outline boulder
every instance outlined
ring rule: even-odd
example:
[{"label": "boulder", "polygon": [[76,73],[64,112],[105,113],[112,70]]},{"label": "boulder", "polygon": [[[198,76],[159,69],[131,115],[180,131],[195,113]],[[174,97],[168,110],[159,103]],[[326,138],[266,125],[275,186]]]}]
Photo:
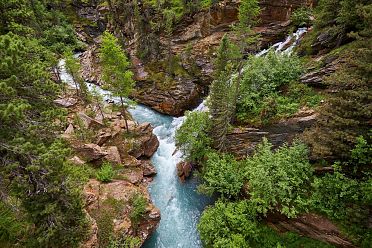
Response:
[{"label": "boulder", "polygon": [[147,158],[150,158],[157,150],[159,146],[159,142],[157,138],[153,133],[153,129],[150,123],[143,123],[139,125],[134,129],[134,131],[137,136],[134,141],[132,148],[129,152],[130,155],[136,157],[134,158],[139,158],[143,156]]},{"label": "boulder", "polygon": [[143,176],[147,177],[151,177],[156,175],[157,173],[155,168],[151,162],[152,161],[146,160],[144,161],[142,161],[143,175]]},{"label": "boulder", "polygon": [[187,162],[181,162],[177,164],[177,174],[181,181],[183,182],[187,181],[186,180],[191,174],[193,167],[191,163]]},{"label": "boulder", "polygon": [[62,139],[63,138],[67,140],[71,139],[74,133],[74,126],[70,123],[66,130],[65,131],[62,135]]},{"label": "boulder", "polygon": [[78,165],[83,165],[85,164],[85,160],[84,162],[80,157],[76,156],[73,157],[68,160],[73,164]]},{"label": "boulder", "polygon": [[79,154],[85,161],[89,162],[101,159],[106,156],[107,156],[107,152],[102,148],[96,144],[91,144],[93,143],[89,144],[85,144],[81,146],[75,147],[75,148]]},{"label": "boulder", "polygon": [[121,164],[121,159],[119,151],[117,147],[115,146],[110,146],[108,147],[104,147],[104,149],[107,154],[104,158],[106,160],[112,163],[117,164]]},{"label": "boulder", "polygon": [[78,116],[83,123],[86,129],[87,128],[102,128],[104,126],[103,123],[90,117],[84,113],[79,111]]}]

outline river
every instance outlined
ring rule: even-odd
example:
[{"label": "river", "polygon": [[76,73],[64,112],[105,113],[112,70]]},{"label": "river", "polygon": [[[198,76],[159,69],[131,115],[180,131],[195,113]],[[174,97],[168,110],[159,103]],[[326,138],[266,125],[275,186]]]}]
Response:
[{"label": "river", "polygon": [[[191,178],[185,183],[181,183],[177,176],[176,169],[176,165],[181,159],[181,154],[178,152],[174,154],[176,148],[174,138],[176,130],[182,123],[185,117],[180,117],[176,118],[161,114],[143,105],[137,105],[130,108],[129,111],[134,119],[139,123],[147,122],[151,123],[154,128],[154,134],[158,137],[160,144],[158,149],[151,159],[158,173],[149,187],[149,191],[153,202],[160,210],[161,214],[161,220],[157,229],[142,247],[145,248],[197,248],[202,246],[197,229],[197,223],[202,212],[207,205],[212,203],[212,199],[202,195],[198,194],[196,188],[199,183],[196,177]],[[293,49],[297,44],[300,38],[306,31],[306,29],[301,29],[287,37],[285,41],[274,44],[271,48],[278,52],[291,53]],[[61,79],[73,86],[71,76],[64,70],[64,61],[60,60],[61,75]],[[109,92],[96,88],[105,96],[115,101],[119,100],[109,96]],[[268,52],[267,48],[256,55],[261,56]],[[203,102],[196,110],[203,110]],[[95,86],[88,84],[89,89]]]}]

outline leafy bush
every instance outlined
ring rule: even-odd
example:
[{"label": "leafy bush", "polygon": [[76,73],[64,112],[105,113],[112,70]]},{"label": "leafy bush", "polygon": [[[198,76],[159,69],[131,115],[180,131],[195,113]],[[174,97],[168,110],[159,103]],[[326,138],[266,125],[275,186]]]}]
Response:
[{"label": "leafy bush", "polygon": [[133,195],[132,196],[129,202],[132,207],[131,211],[129,216],[132,223],[132,227],[136,230],[138,226],[138,225],[146,212],[147,202],[146,198],[141,194],[137,193]]},{"label": "leafy bush", "polygon": [[[268,122],[282,113],[287,109],[291,109],[291,113],[296,112],[300,104],[300,99],[296,100],[293,106],[292,99],[285,99],[281,89],[291,83],[298,80],[303,70],[300,61],[297,57],[291,57],[287,55],[282,55],[271,52],[267,56],[259,57],[251,56],[247,63],[241,84],[240,93],[237,104],[237,119],[240,121],[259,125]],[[282,95],[282,99],[278,97]]]},{"label": "leafy bush", "polygon": [[115,175],[115,173],[112,166],[109,162],[104,162],[101,167],[99,171],[98,171],[96,176],[99,181],[106,183],[112,181],[112,180]]},{"label": "leafy bush", "polygon": [[310,181],[312,177],[312,168],[307,158],[308,154],[306,146],[299,143],[294,143],[291,147],[285,146],[281,147],[276,151],[272,151],[272,146],[265,138],[262,143],[258,146],[256,154],[245,161],[245,165],[246,177],[248,181],[250,197],[251,201],[257,204],[258,212],[265,214],[271,210],[277,210],[289,217],[294,217],[308,206],[307,196],[309,192]]},{"label": "leafy bush", "polygon": [[306,7],[302,7],[300,8],[295,10],[292,14],[290,20],[291,18],[292,23],[295,27],[299,27],[310,26],[312,23],[310,16],[311,16],[311,9]]},{"label": "leafy bush", "polygon": [[227,202],[217,201],[215,205],[206,209],[202,215],[198,227],[203,244],[207,248],[212,247],[216,248],[235,247],[243,248],[256,247],[268,248],[279,247],[296,248],[300,247],[315,248],[332,247],[333,246],[309,238],[305,238],[293,233],[288,232],[283,234],[279,234],[274,230],[266,226],[262,223],[255,206],[252,202],[246,200],[237,202]]},{"label": "leafy bush", "polygon": [[186,113],[186,118],[184,122],[180,128],[176,132],[176,144],[178,148],[182,151],[187,160],[195,162],[201,160],[205,155],[210,148],[212,141],[208,135],[211,125],[209,118],[208,113],[204,112],[199,112],[195,111]]},{"label": "leafy bush", "polygon": [[243,185],[244,176],[242,172],[240,167],[240,163],[235,160],[233,156],[229,155],[220,155],[215,152],[211,152],[206,155],[208,159],[203,167],[203,171],[202,176],[203,180],[203,184],[199,186],[199,190],[204,193],[211,195],[214,193],[218,193],[225,197],[231,198],[232,197],[236,197],[239,193]]},{"label": "leafy bush", "polygon": [[208,207],[203,213],[198,224],[198,228],[202,240],[205,247],[250,247],[246,241],[257,240],[258,236],[257,230],[258,228],[258,222],[256,221],[257,213],[254,207],[251,207],[249,201],[241,201],[237,203],[226,203],[219,201],[212,207]]},{"label": "leafy bush", "polygon": [[363,239],[371,238],[367,233],[372,231],[368,229],[368,223],[369,209],[372,205],[371,197],[372,193],[372,179],[365,181],[360,181],[348,178],[337,170],[334,174],[328,174],[323,177],[315,179],[313,184],[314,192],[311,197],[312,207],[314,210],[325,214],[330,218],[338,222],[341,226],[343,230],[352,240],[358,244],[363,243]]}]

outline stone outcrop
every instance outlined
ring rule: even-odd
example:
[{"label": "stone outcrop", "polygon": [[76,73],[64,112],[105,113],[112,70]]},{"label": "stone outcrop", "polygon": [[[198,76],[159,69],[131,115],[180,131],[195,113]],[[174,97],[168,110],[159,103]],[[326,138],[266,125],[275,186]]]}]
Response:
[{"label": "stone outcrop", "polygon": [[243,158],[253,153],[257,145],[257,144],[261,143],[263,137],[267,137],[268,141],[272,143],[274,147],[278,147],[286,143],[290,142],[298,135],[302,133],[305,129],[309,127],[315,122],[317,115],[312,111],[305,111],[300,114],[303,116],[296,117],[286,120],[281,121],[281,122],[264,127],[260,128],[236,128],[231,132],[227,136],[226,149],[230,152],[235,155],[239,158]]},{"label": "stone outcrop", "polygon": [[[143,243],[155,229],[160,221],[160,212],[151,202],[146,188],[141,186],[136,186],[128,182],[120,180],[113,181],[109,183],[100,183],[99,181],[91,179],[84,187],[85,204],[85,208],[89,215],[89,218],[92,224],[91,233],[90,237],[87,240],[81,247],[96,247],[98,229],[95,218],[99,218],[98,214],[105,206],[106,201],[112,202],[114,201],[120,205],[119,213],[114,217],[113,222],[114,227],[113,228],[115,236],[125,235],[125,236],[129,235],[139,237]],[[135,231],[133,228],[133,224],[131,223],[130,214],[132,207],[128,202],[129,202],[132,196],[140,193],[147,201],[146,211]]]},{"label": "stone outcrop", "polygon": [[177,164],[177,174],[181,181],[184,182],[185,182],[187,178],[191,175],[193,168],[192,164],[188,162],[181,162]]},{"label": "stone outcrop", "polygon": [[300,79],[301,82],[308,85],[312,87],[321,88],[327,88],[327,86],[324,81],[324,79],[334,73],[341,66],[343,62],[336,58],[331,57],[330,59],[325,59],[324,64],[321,68],[317,69],[310,69],[310,71],[302,76]]},{"label": "stone outcrop", "polygon": [[309,213],[307,214],[303,214],[296,218],[289,219],[284,216],[280,215],[268,215],[268,224],[275,229],[280,232],[292,231],[302,235],[334,245],[338,247],[351,248],[355,247],[351,242],[341,235],[340,231],[332,222],[325,218],[321,216],[316,214]]}]

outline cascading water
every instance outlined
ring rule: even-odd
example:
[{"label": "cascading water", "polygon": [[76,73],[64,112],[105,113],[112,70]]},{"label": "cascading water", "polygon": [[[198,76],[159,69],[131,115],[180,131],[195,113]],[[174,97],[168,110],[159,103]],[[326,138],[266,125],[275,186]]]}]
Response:
[{"label": "cascading water", "polygon": [[[173,248],[177,247],[188,248],[193,248],[202,247],[198,232],[196,227],[200,216],[205,207],[213,200],[197,193],[196,190],[198,183],[198,179],[194,177],[185,183],[180,183],[176,173],[176,165],[181,159],[181,154],[178,152],[174,154],[176,148],[175,143],[175,133],[177,129],[183,122],[185,117],[174,118],[169,116],[163,115],[149,108],[142,105],[137,105],[129,110],[133,118],[139,123],[147,122],[151,123],[154,128],[154,134],[158,137],[160,144],[158,150],[152,157],[152,161],[158,173],[154,180],[151,184],[149,189],[152,200],[156,206],[160,209],[161,215],[161,219],[160,224],[155,232],[144,244],[142,248]],[[297,32],[289,36],[285,41],[274,44],[271,48],[262,51],[256,55],[261,56],[267,53],[270,49],[288,54],[292,52],[293,48],[297,45],[298,41],[306,31],[306,29],[299,29]],[[59,66],[61,70],[60,76],[63,81],[74,87],[71,76],[67,73],[64,67],[64,61],[61,60]],[[201,111],[205,110],[205,103],[203,102],[193,111]],[[97,87],[97,89],[102,95],[110,96],[109,92],[101,89]],[[88,84],[89,90],[96,86]],[[110,97],[114,102],[119,100],[111,97]]]}]

